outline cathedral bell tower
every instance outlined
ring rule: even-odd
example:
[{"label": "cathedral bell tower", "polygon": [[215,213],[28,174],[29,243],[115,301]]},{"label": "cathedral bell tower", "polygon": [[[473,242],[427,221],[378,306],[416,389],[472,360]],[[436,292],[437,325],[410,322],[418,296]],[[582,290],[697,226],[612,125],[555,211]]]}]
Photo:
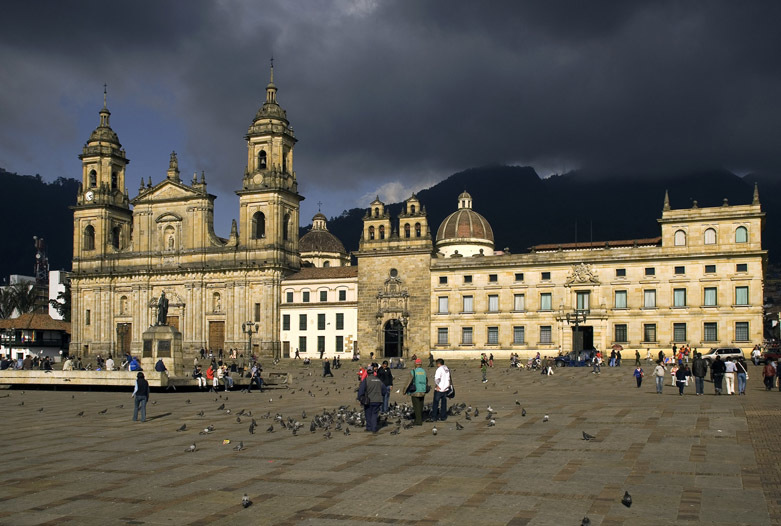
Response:
[{"label": "cathedral bell tower", "polygon": [[277,104],[277,89],[274,83],[274,73],[272,60],[270,81],[266,88],[266,100],[255,116],[246,136],[248,150],[247,167],[244,174],[242,190],[237,191],[240,201],[240,226],[239,245],[252,250],[273,250],[268,260],[297,271],[300,265],[298,238],[300,200],[304,198],[298,194],[296,175],[293,169],[293,149],[297,140],[286,116],[286,112]]},{"label": "cathedral bell tower", "polygon": [[76,206],[72,207],[74,211],[74,262],[82,260],[96,259],[101,261],[104,256],[126,249],[130,242],[130,227],[132,218],[127,191],[125,187],[125,170],[129,162],[116,134],[109,124],[110,113],[107,107],[106,91],[104,86],[104,104],[99,113],[99,125],[91,134],[78,158],[82,161],[82,182],[79,189]]}]

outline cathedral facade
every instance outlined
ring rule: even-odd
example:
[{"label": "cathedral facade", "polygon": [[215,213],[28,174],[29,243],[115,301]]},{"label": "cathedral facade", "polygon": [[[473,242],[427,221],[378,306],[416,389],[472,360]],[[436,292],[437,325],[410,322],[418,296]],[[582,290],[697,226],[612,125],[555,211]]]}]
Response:
[{"label": "cathedral facade", "polygon": [[[299,206],[301,199],[293,166],[293,151],[296,139],[285,112],[277,102],[272,70],[265,101],[247,131],[247,165],[238,194],[240,206],[238,224],[234,220],[228,240],[215,235],[213,224],[214,196],[208,192],[205,174],[195,175],[189,183],[180,177],[177,155],[172,152],[166,176],[159,183],[143,182],[132,200],[125,186],[125,173],[129,160],[109,122],[110,113],[104,101],[99,124],[86,143],[81,154],[82,181],[74,213],[71,353],[82,355],[131,353],[142,355],[142,333],[155,322],[155,304],[163,291],[169,300],[168,323],[181,331],[186,357],[200,349],[247,349],[251,337],[253,353],[264,355],[280,354],[279,325],[280,285],[283,278],[298,271],[301,264],[299,249]],[[257,330],[253,336],[244,331],[249,325]]]}]

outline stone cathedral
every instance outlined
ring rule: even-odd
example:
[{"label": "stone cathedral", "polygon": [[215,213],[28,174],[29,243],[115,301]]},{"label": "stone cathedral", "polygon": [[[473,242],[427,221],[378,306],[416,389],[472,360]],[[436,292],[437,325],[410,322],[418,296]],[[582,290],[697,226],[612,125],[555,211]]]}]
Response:
[{"label": "stone cathedral", "polygon": [[294,131],[278,102],[272,69],[265,100],[247,131],[247,164],[240,189],[236,191],[240,201],[239,222],[234,220],[228,240],[215,235],[213,224],[214,196],[208,192],[204,173],[188,182],[180,176],[176,154],[172,152],[166,176],[160,182],[143,182],[132,200],[124,183],[129,160],[109,122],[110,114],[105,101],[99,113],[99,125],[90,136],[81,153],[82,181],[74,210],[74,242],[72,284],[72,334],[71,353],[87,355],[129,352],[136,356],[142,353],[142,333],[155,323],[155,306],[163,291],[169,301],[168,324],[181,332],[185,351],[193,352],[203,346],[212,350],[247,347],[248,337],[241,326],[249,321],[258,331],[252,335],[253,353],[268,356],[279,352],[280,280],[300,269],[299,236],[299,205],[301,200],[293,167]]}]

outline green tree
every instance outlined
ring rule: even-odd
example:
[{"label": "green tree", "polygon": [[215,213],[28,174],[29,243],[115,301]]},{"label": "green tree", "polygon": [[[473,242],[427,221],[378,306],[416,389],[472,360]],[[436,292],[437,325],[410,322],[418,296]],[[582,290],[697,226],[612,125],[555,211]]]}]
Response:
[{"label": "green tree", "polygon": [[71,318],[71,289],[70,282],[69,280],[64,283],[64,290],[59,292],[56,299],[49,301],[49,304],[57,311],[60,316],[62,316],[64,321],[70,322]]},{"label": "green tree", "polygon": [[15,312],[19,315],[35,311],[38,292],[33,284],[29,283],[19,283],[6,287],[0,290],[0,318],[10,318]]}]

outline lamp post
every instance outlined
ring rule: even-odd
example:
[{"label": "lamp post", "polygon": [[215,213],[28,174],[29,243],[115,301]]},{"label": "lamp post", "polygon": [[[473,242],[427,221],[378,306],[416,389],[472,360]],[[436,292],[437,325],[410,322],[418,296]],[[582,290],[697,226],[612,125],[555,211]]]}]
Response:
[{"label": "lamp post", "polygon": [[[574,325],[575,330],[575,334],[579,334],[579,325],[586,323],[588,310],[581,310],[577,309],[570,313],[565,314],[568,325]],[[573,344],[574,360],[578,361],[579,352],[583,350],[582,347],[583,344],[581,336],[574,339]],[[578,345],[574,345],[576,340]]]},{"label": "lamp post", "polygon": [[248,335],[247,354],[248,359],[251,355],[252,348],[251,343],[253,333],[257,333],[259,330],[259,324],[251,321],[246,322],[242,323],[242,332]]}]

